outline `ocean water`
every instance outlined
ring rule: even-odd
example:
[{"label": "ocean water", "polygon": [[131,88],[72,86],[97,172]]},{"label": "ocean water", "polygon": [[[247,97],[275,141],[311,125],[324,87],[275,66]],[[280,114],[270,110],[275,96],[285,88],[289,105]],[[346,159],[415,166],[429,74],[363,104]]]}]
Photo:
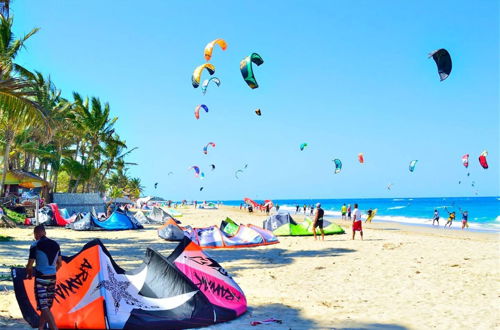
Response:
[{"label": "ocean water", "polygon": [[[327,216],[339,219],[341,215],[340,210],[343,204],[351,204],[358,203],[364,219],[369,208],[373,209],[377,208],[378,210],[373,222],[388,221],[431,226],[434,210],[437,209],[440,215],[440,228],[444,225],[448,216],[447,210],[456,212],[456,219],[453,224],[452,228],[461,228],[461,216],[460,209],[469,211],[469,225],[471,229],[494,231],[500,231],[500,197],[444,197],[442,198],[405,198],[349,199],[303,199],[273,200],[274,204],[278,203],[280,206],[280,211],[289,211],[293,216],[296,205],[314,205],[319,202],[324,210]],[[224,201],[224,205],[231,205],[238,206],[244,201]],[[262,203],[262,201],[256,200],[256,202]]]}]

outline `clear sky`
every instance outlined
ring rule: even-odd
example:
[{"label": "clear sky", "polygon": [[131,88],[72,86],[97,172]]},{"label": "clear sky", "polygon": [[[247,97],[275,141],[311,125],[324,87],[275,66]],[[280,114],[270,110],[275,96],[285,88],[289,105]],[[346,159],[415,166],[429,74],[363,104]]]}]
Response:
[{"label": "clear sky", "polygon": [[[263,1],[257,2],[221,1],[97,1],[17,1],[12,5],[16,33],[22,35],[34,27],[41,28],[18,58],[18,63],[49,75],[67,98],[74,91],[110,102],[113,115],[119,116],[118,131],[130,147],[139,147],[128,160],[140,163],[130,170],[130,174],[141,178],[147,193],[173,199],[308,198],[472,196],[499,195],[499,124],[499,1]],[[205,62],[203,51],[206,44],[215,38],[223,38],[229,43],[226,52],[216,47],[211,61],[222,83],[220,87],[210,86],[206,95],[191,86],[191,74],[195,67]],[[265,63],[254,70],[260,88],[253,90],[244,83],[239,70],[239,61],[252,52],[260,53]],[[445,47],[452,55],[453,69],[449,78],[440,83],[434,61],[427,58],[429,52]],[[490,169],[484,170],[478,165],[477,157],[486,148]],[[197,179],[187,168],[197,164],[206,174],[206,180]],[[461,163],[461,155],[471,154],[470,178]],[[205,103],[211,110],[194,119],[194,107]],[[341,174],[333,174],[333,158],[342,159],[343,167]],[[218,145],[205,156],[201,150],[208,141]],[[415,171],[411,174],[407,168],[411,159],[419,159]],[[233,173],[245,164],[249,166],[237,181]],[[356,157],[364,152],[365,164],[359,164]],[[307,141],[308,147],[301,152],[298,145]],[[253,112],[256,108],[263,110],[260,118]],[[210,171],[209,164],[216,164],[216,171]]]}]

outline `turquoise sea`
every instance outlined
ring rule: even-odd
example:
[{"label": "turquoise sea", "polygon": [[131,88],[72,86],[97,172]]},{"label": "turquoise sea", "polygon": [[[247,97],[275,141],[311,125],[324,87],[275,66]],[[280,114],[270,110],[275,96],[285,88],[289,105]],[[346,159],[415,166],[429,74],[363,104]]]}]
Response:
[{"label": "turquoise sea", "polygon": [[[471,229],[484,230],[500,231],[500,197],[450,197],[428,198],[380,198],[350,199],[297,199],[273,200],[274,204],[278,203],[280,206],[280,211],[289,211],[293,216],[296,205],[314,205],[319,202],[329,217],[340,217],[340,209],[343,204],[351,204],[358,203],[359,207],[364,215],[368,209],[379,209],[373,222],[382,221],[389,221],[403,223],[407,223],[430,226],[432,223],[431,219],[436,208],[440,214],[440,225],[443,226],[448,216],[447,210],[456,212],[457,216],[453,227],[458,229],[461,225],[460,222],[461,218],[460,209],[469,211],[469,224]],[[231,201],[224,201],[224,205],[230,205],[239,206],[244,200],[236,200]],[[257,199],[256,202],[262,202]]]}]

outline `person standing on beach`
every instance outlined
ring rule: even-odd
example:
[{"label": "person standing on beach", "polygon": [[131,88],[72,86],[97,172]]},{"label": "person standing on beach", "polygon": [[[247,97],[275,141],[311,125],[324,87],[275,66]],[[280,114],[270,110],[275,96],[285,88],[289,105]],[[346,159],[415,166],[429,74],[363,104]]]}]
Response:
[{"label": "person standing on beach", "polygon": [[298,204],[297,203],[296,208],[296,215],[299,211],[300,206]]},{"label": "person standing on beach", "polygon": [[303,206],[304,216],[306,213],[306,211],[307,207],[305,203]]},{"label": "person standing on beach", "polygon": [[316,207],[316,212],[314,220],[312,229],[315,241],[317,239],[316,234],[316,228],[320,228],[319,229],[321,233],[322,240],[324,240],[324,236],[323,223],[324,210],[321,208],[321,204],[317,202]]},{"label": "person standing on beach", "polygon": [[269,204],[266,204],[265,211],[266,211],[266,215],[269,215],[270,209]]},{"label": "person standing on beach", "polygon": [[363,240],[363,235],[362,224],[361,213],[359,209],[358,208],[358,204],[356,203],[355,202],[354,207],[353,217],[352,220],[353,220],[352,227],[352,240],[356,239],[355,238],[355,232],[360,230],[361,240]]},{"label": "person standing on beach", "polygon": [[312,205],[310,205],[310,215],[311,217],[314,213],[314,206]]},{"label": "person standing on beach", "polygon": [[455,217],[455,213],[454,211],[450,212],[449,213],[448,209],[444,209],[448,212],[449,216],[447,221],[445,225],[444,226],[445,229],[448,224],[448,228],[451,228],[452,223],[456,216]]},{"label": "person standing on beach", "polygon": [[276,204],[275,207],[276,208],[276,212],[278,212],[280,207],[279,204]]},{"label": "person standing on beach", "polygon": [[[34,236],[36,241],[30,247],[28,263],[26,267],[26,273],[28,280],[35,276],[34,290],[37,308],[41,313],[39,323],[39,329],[44,329],[47,322],[50,329],[58,329],[53,316],[50,310],[52,306],[55,294],[56,274],[57,270],[61,267],[62,261],[59,244],[57,242],[46,237],[46,232],[43,225],[39,225],[34,228]],[[35,268],[32,267],[35,263]]]},{"label": "person standing on beach", "polygon": [[342,216],[341,218],[342,220],[346,220],[347,218],[346,219],[347,208],[345,202],[341,208],[341,212]]},{"label": "person standing on beach", "polygon": [[434,211],[433,221],[432,225],[434,226],[434,223],[437,222],[437,226],[439,226],[439,213],[436,208]]},{"label": "person standing on beach", "polygon": [[462,214],[462,231],[465,227],[469,228],[468,221],[468,211],[464,211],[462,212],[461,208],[460,211]]},{"label": "person standing on beach", "polygon": [[347,211],[347,216],[348,220],[351,220],[351,206],[352,205],[348,204]]}]

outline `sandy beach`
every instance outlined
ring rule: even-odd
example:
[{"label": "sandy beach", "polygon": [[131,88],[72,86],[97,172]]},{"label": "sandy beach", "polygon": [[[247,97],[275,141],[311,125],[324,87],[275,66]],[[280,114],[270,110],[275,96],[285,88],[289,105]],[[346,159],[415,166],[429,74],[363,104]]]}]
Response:
[{"label": "sandy beach", "polygon": [[[327,236],[324,241],[316,241],[311,237],[280,237],[280,244],[255,248],[208,251],[233,277],[245,293],[248,303],[248,312],[236,320],[211,327],[215,329],[315,329],[492,329],[500,327],[500,243],[498,234],[410,226],[391,223],[374,223],[365,225],[365,241],[351,239],[349,222],[338,220],[334,221],[346,229],[347,234]],[[147,225],[145,229],[136,231],[80,232],[59,228],[48,228],[48,236],[59,241],[64,255],[71,255],[79,251],[84,243],[94,238],[102,240],[118,264],[127,270],[133,269],[141,263],[146,247],[151,247],[166,255],[176,246],[176,242],[167,242],[158,238],[155,225]],[[223,207],[218,210],[206,210],[182,209],[181,223],[199,227],[217,224],[227,216],[240,223],[251,223],[261,226],[266,216],[262,213],[249,214],[234,207]],[[33,239],[32,228],[2,229],[2,234],[14,237],[13,242],[0,242],[0,261],[2,274],[7,274],[9,265],[26,263],[29,246]],[[10,281],[0,281],[2,290],[0,302],[0,327],[15,328],[30,328],[22,318]],[[262,320],[271,317],[284,320],[282,324],[250,326],[251,321]],[[292,215],[296,221],[302,221],[303,215]]]}]

